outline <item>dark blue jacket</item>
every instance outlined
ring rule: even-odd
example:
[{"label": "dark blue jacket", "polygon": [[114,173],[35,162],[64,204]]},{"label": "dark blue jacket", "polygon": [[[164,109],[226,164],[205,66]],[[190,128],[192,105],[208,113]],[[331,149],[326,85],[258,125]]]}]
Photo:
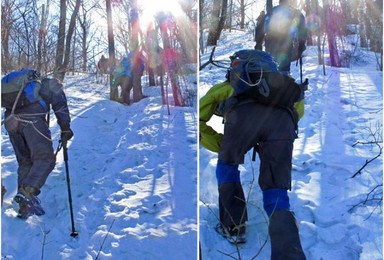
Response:
[{"label": "dark blue jacket", "polygon": [[58,79],[54,78],[44,78],[41,83],[41,88],[39,94],[50,109],[51,106],[53,110],[60,126],[66,123],[70,123],[70,117],[68,108],[67,103],[67,99],[63,90],[63,86]]}]

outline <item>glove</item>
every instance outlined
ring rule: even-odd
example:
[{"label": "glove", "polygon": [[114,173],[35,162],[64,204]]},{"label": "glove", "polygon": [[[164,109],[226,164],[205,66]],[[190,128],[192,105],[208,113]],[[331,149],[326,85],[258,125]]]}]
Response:
[{"label": "glove", "polygon": [[301,57],[302,53],[306,50],[306,47],[304,43],[300,43],[298,47],[298,50]]},{"label": "glove", "polygon": [[68,123],[62,123],[61,126],[61,141],[64,142],[68,141],[69,140],[73,137],[74,134],[70,127],[69,121]]}]

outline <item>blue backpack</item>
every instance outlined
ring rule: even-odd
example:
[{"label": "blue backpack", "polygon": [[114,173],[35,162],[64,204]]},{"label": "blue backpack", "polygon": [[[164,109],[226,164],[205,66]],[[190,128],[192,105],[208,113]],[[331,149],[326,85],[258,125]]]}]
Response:
[{"label": "blue backpack", "polygon": [[300,99],[300,95],[302,91],[302,87],[298,84],[296,84],[294,79],[279,72],[278,70],[278,66],[271,55],[263,51],[248,49],[240,50],[230,57],[231,61],[231,65],[228,71],[227,77],[234,91],[232,96],[238,100],[247,99],[252,99],[259,103],[267,106],[288,107],[293,107],[294,103]]},{"label": "blue backpack", "polygon": [[14,110],[36,102],[41,102],[44,107],[44,103],[39,93],[41,86],[41,80],[40,76],[38,72],[32,69],[20,69],[22,70],[15,71],[3,77],[1,83],[1,106],[6,108]]}]

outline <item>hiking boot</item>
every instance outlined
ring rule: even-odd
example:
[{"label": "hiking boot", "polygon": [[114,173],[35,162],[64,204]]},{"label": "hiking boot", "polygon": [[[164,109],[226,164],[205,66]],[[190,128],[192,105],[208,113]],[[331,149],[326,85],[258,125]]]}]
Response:
[{"label": "hiking boot", "polygon": [[18,216],[19,218],[26,219],[30,216],[32,215],[36,215],[40,216],[45,214],[45,212],[40,203],[41,203],[39,199],[38,199],[36,195],[40,193],[38,189],[35,188],[30,186],[25,186],[27,187],[20,187],[18,192],[14,198],[14,201],[19,204]]},{"label": "hiking boot", "polygon": [[245,235],[246,227],[244,223],[237,225],[233,225],[229,227],[225,227],[219,223],[216,227],[215,230],[230,242],[230,243],[235,244],[242,244],[246,242]]}]

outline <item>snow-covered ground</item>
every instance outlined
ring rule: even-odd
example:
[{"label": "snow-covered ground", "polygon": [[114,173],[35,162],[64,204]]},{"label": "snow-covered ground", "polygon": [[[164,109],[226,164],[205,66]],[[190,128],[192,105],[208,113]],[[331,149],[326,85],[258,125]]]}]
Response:
[{"label": "snow-covered ground", "polygon": [[[362,51],[359,57],[352,60],[351,68],[334,68],[327,66],[325,77],[322,66],[318,66],[316,48],[308,47],[304,54],[303,77],[309,79],[309,88],[306,94],[305,114],[299,123],[299,137],[295,142],[295,147],[293,156],[292,189],[289,193],[291,206],[297,217],[304,250],[308,260],[333,259],[331,260],[383,259],[382,185],[383,181],[382,155],[369,163],[355,178],[351,178],[367,161],[379,155],[380,149],[375,143],[363,144],[378,141],[382,148],[383,102],[383,75],[376,67],[376,58],[372,52]],[[262,192],[257,184],[259,161],[251,162],[252,151],[247,154],[245,164],[240,167],[242,182],[248,202],[247,243],[236,248],[223,239],[213,230],[218,222],[218,198],[215,171],[217,155],[200,147],[199,154],[199,183],[200,237],[203,259],[270,259],[270,244],[268,236],[268,220],[262,209]],[[255,47],[251,34],[239,31],[231,33],[224,32],[216,49],[215,60],[229,60],[229,56],[238,50]],[[203,96],[211,86],[224,80],[226,70],[208,65],[200,74],[199,97]],[[209,123],[219,131],[223,131],[222,118],[215,117]],[[292,63],[291,71],[296,80],[300,81],[299,67]],[[209,59],[210,52],[209,48],[202,59],[202,64]]]},{"label": "snow-covered ground", "polygon": [[[1,163],[2,180],[8,191],[2,208],[1,241],[1,257],[5,259],[25,260],[36,259],[95,259],[98,254],[98,259],[197,259],[197,107],[194,101],[194,107],[170,107],[170,116],[166,107],[161,104],[160,87],[144,87],[143,91],[148,97],[137,103],[127,106],[109,100],[109,87],[96,83],[93,75],[66,76],[64,83],[72,119],[71,127],[75,134],[68,147],[71,184],[74,211],[75,227],[79,234],[77,238],[71,238],[71,227],[65,170],[62,152],[58,154],[56,167],[49,177],[39,196],[46,211],[44,216],[32,216],[25,221],[17,218],[11,203],[17,188],[17,163],[6,131],[2,129]],[[56,149],[60,132],[52,113],[51,118],[51,129]],[[196,92],[196,85],[191,83],[192,87]]]}]

